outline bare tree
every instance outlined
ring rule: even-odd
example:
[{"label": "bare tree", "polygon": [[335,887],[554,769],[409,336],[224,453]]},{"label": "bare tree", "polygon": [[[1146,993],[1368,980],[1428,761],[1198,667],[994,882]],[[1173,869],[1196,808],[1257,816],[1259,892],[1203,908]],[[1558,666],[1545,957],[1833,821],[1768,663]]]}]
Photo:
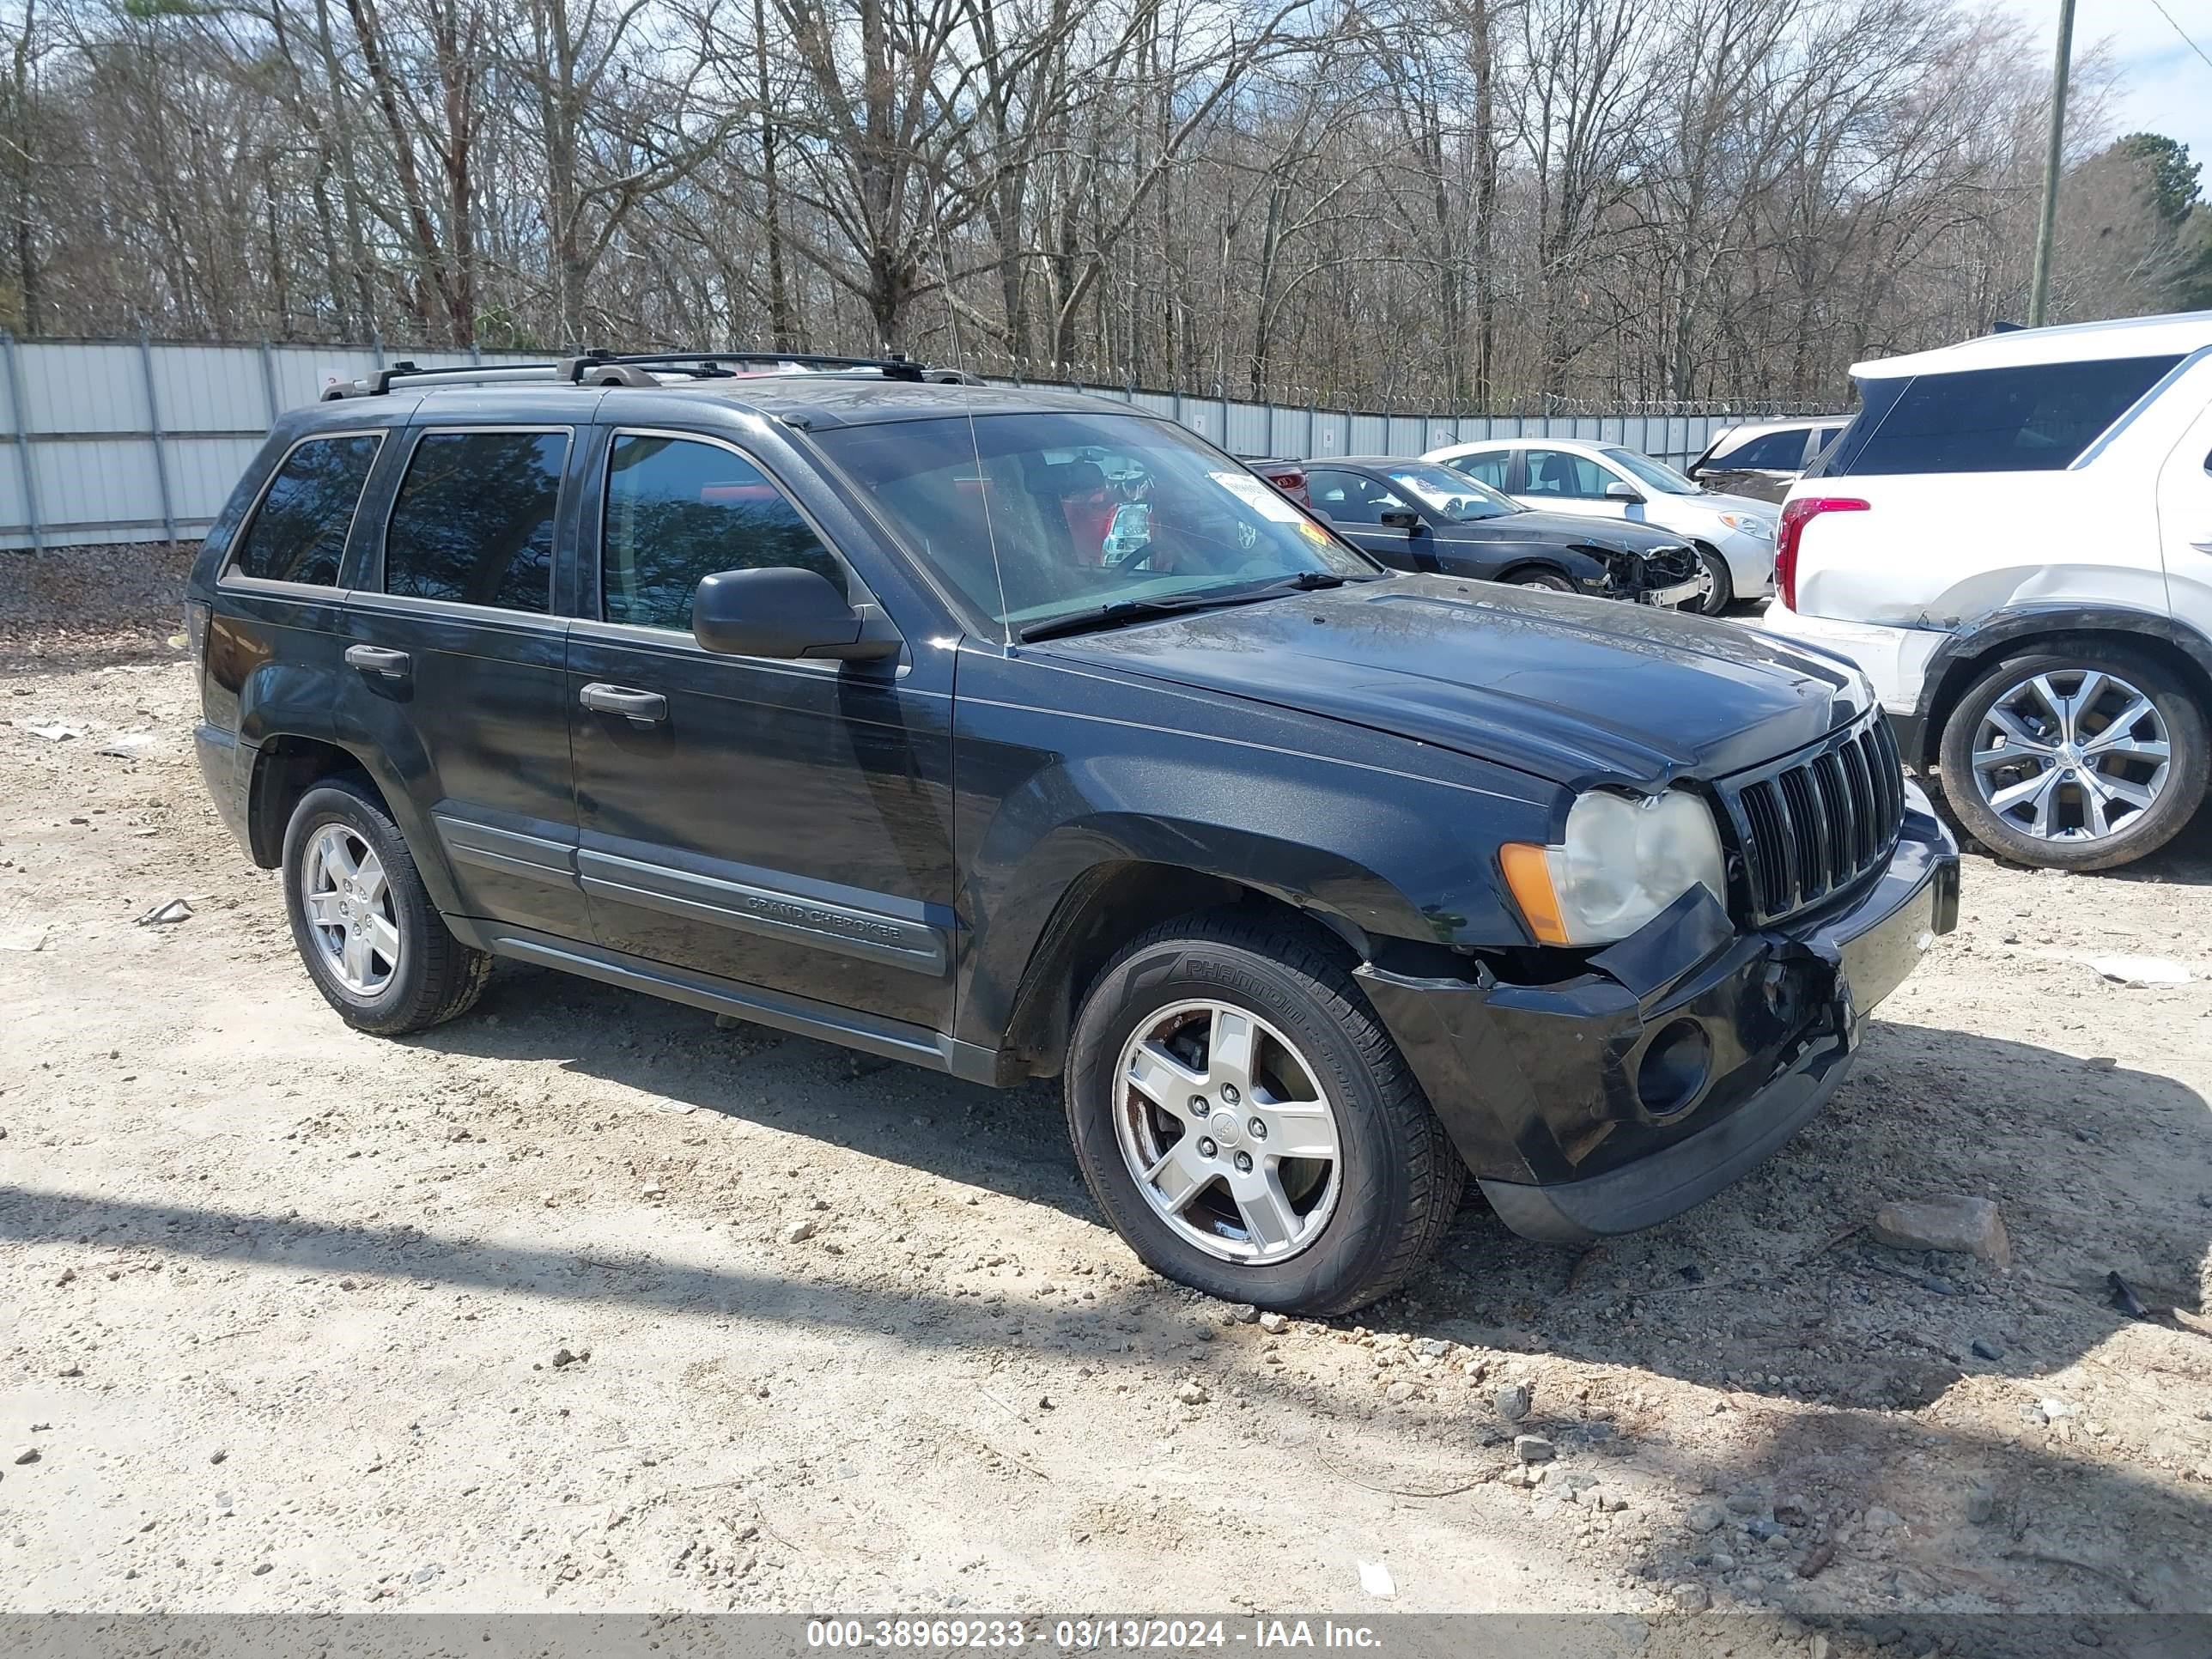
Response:
[{"label": "bare tree", "polygon": [[[956,354],[972,367],[1419,410],[1724,398],[1837,399],[1855,357],[1961,337],[2020,312],[2034,216],[2043,73],[2004,12],[1941,0],[1,0],[0,188],[9,222],[0,317],[29,331],[356,337],[374,331],[455,344],[717,343]],[[2103,110],[2112,68],[2093,51],[2078,65],[2057,305],[2071,315],[2180,304],[2212,263],[2188,157],[2152,139],[2112,151]]]}]

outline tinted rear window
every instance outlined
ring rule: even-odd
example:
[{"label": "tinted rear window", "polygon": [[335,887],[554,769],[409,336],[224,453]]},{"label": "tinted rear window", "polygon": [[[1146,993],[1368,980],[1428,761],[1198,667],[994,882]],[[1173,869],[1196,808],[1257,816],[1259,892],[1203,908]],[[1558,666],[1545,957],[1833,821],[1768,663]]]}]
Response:
[{"label": "tinted rear window", "polygon": [[1869,382],[1864,388],[1868,410],[1824,459],[1824,476],[2059,470],[2071,465],[2090,444],[2180,360],[2170,356],[2045,364],[1917,376],[1905,381]]},{"label": "tinted rear window", "polygon": [[1802,464],[1806,436],[1802,428],[1792,428],[1758,435],[1712,456],[1705,464],[1710,466],[1741,470],[1796,471]]},{"label": "tinted rear window", "polygon": [[490,431],[429,433],[421,439],[410,460],[386,532],[384,589],[391,594],[541,613],[550,611],[555,509],[568,442],[566,433]]},{"label": "tinted rear window", "polygon": [[280,465],[234,556],[232,570],[246,576],[335,586],[354,514],[381,440],[379,434],[308,440],[293,449]]}]

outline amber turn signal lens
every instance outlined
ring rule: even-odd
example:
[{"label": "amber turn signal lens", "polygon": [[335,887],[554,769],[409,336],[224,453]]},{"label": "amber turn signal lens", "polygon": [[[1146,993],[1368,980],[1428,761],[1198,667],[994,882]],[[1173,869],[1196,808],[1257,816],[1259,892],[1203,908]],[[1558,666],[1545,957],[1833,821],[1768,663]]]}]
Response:
[{"label": "amber turn signal lens", "polygon": [[1547,848],[1528,843],[1504,843],[1500,849],[1501,867],[1509,889],[1535,939],[1542,944],[1565,945],[1571,943],[1553,884]]}]

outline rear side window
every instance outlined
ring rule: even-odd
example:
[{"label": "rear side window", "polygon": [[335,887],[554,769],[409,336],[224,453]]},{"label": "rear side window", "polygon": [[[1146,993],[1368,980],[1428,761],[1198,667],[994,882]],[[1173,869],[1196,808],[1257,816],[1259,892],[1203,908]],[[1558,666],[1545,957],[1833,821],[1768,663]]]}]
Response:
[{"label": "rear side window", "polygon": [[232,571],[247,577],[335,586],[356,509],[382,438],[372,434],[309,440],[295,447],[280,465],[233,557]]},{"label": "rear side window", "polygon": [[759,470],[730,450],[714,444],[627,432],[617,435],[611,453],[603,532],[602,599],[606,622],[689,631],[695,590],[705,576],[726,570],[795,567],[816,570],[850,598],[846,572],[799,511]]},{"label": "rear side window", "polygon": [[2056,470],[2069,466],[2088,446],[2180,360],[2170,356],[2057,363],[1923,375],[1896,385],[1892,400],[1878,413],[1875,382],[1867,387],[1868,412],[1825,460],[1826,477]]},{"label": "rear side window", "polygon": [[385,591],[389,594],[538,613],[549,613],[556,506],[568,441],[565,432],[477,431],[427,433],[416,446],[388,525],[385,552]]}]

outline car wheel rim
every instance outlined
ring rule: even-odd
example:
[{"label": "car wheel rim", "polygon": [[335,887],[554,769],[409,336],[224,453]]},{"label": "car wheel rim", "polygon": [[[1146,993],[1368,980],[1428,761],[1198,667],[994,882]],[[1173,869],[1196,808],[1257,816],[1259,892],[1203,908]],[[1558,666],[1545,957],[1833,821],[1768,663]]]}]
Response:
[{"label": "car wheel rim", "polygon": [[1974,784],[1982,803],[2009,829],[2039,842],[2093,842],[2121,835],[2134,828],[2162,794],[2170,771],[2169,730],[2148,696],[2111,672],[2087,668],[2041,673],[2022,679],[1996,697],[1978,724],[1972,759]]},{"label": "car wheel rim", "polygon": [[1289,1259],[1309,1247],[1328,1224],[1342,1184],[1343,1157],[1335,1111],[1310,1062],[1277,1028],[1242,1008],[1203,1000],[1180,1003],[1149,1016],[1121,1051],[1114,1087],[1117,1139],[1128,1170],[1146,1201],[1178,1237],[1212,1256],[1255,1266]]},{"label": "car wheel rim", "polygon": [[371,999],[384,991],[398,971],[404,948],[395,898],[379,856],[358,833],[342,824],[332,823],[318,830],[301,867],[300,884],[310,939],[329,972],[353,994]]}]

